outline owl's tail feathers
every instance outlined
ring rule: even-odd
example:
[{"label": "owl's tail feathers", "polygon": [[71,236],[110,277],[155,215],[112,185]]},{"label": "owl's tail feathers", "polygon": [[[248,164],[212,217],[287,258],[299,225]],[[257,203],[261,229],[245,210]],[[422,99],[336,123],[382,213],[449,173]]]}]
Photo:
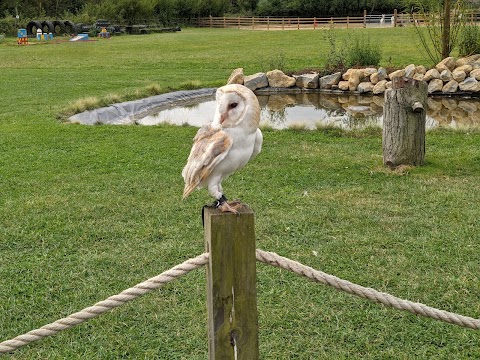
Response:
[{"label": "owl's tail feathers", "polygon": [[184,188],[183,195],[183,200],[185,199],[196,189],[197,185],[198,184],[193,183],[189,184],[186,183]]}]

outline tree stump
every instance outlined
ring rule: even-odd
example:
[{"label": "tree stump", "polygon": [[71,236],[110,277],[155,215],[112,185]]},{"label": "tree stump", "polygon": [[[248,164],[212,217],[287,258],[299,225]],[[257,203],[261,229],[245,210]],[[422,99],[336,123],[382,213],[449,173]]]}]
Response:
[{"label": "tree stump", "polygon": [[404,77],[393,78],[392,88],[385,92],[385,103],[383,113],[383,133],[382,137],[383,157],[383,161],[384,165],[393,168],[403,165],[412,165],[416,166],[424,164],[425,156],[425,138],[426,116],[427,86],[426,82],[416,80]]}]

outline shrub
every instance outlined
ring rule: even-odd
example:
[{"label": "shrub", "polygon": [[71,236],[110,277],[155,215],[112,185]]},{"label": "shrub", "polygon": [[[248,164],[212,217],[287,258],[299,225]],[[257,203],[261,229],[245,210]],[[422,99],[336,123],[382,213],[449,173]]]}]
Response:
[{"label": "shrub", "polygon": [[466,25],[461,29],[459,42],[458,46],[459,56],[466,56],[474,54],[480,53],[480,28],[476,25],[470,24]]},{"label": "shrub", "polygon": [[347,62],[346,62],[348,67],[359,66],[377,66],[380,62],[381,56],[381,52],[378,44],[372,44],[369,37],[354,37],[352,40],[352,45],[348,47]]},{"label": "shrub", "polygon": [[15,17],[9,15],[3,18],[0,18],[0,33],[3,33],[8,36],[16,36],[17,34],[17,21]]}]

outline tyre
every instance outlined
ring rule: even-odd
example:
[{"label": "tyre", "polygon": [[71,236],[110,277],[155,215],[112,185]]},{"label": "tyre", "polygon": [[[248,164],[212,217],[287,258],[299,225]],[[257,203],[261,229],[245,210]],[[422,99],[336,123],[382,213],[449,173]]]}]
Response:
[{"label": "tyre", "polygon": [[45,33],[52,33],[54,32],[54,28],[53,23],[52,21],[43,21],[41,24],[42,31]]},{"label": "tyre", "polygon": [[36,36],[37,30],[42,28],[42,25],[40,21],[33,20],[28,23],[26,28],[27,32],[27,35],[31,35]]},{"label": "tyre", "polygon": [[68,34],[72,34],[76,33],[76,28],[74,23],[68,20],[66,20],[65,22],[64,20],[64,24],[65,32]]},{"label": "tyre", "polygon": [[53,26],[53,33],[56,35],[64,35],[66,30],[65,28],[64,21],[62,20],[56,20],[52,22]]}]

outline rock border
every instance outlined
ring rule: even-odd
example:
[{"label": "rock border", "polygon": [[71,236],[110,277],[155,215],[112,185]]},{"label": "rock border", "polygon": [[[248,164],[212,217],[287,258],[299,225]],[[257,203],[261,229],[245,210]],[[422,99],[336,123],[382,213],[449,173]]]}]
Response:
[{"label": "rock border", "polygon": [[450,57],[444,59],[431,69],[427,69],[422,65],[418,66],[411,64],[401,69],[389,73],[384,67],[349,68],[345,73],[337,72],[320,77],[318,73],[312,72],[304,74],[290,76],[277,69],[266,72],[260,72],[250,75],[244,75],[243,68],[238,68],[233,71],[226,83],[242,84],[256,92],[301,92],[318,91],[339,94],[349,93],[357,95],[382,95],[392,87],[392,80],[397,77],[406,77],[427,83],[429,96],[447,96],[480,97],[480,54],[458,58]]}]

